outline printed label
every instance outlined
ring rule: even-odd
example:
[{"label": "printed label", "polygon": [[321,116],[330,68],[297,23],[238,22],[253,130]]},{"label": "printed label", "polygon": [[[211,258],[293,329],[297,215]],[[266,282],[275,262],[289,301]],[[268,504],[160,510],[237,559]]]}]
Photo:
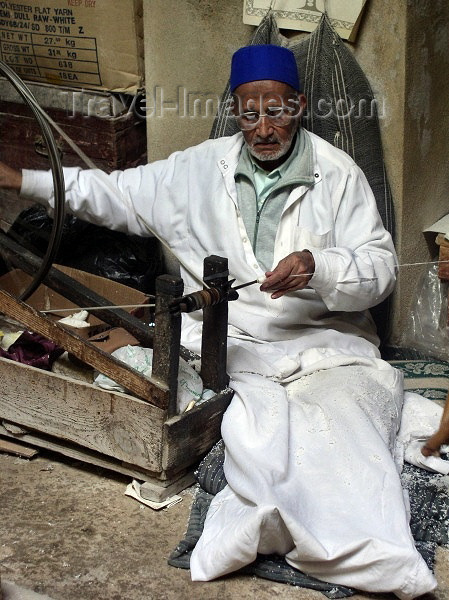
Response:
[{"label": "printed label", "polygon": [[56,83],[94,85],[102,85],[98,61],[97,38],[85,36],[85,28],[71,7],[82,7],[95,8],[95,0],[66,0],[68,8],[44,6],[36,6],[10,1],[0,1],[0,58],[12,68],[21,78]]}]

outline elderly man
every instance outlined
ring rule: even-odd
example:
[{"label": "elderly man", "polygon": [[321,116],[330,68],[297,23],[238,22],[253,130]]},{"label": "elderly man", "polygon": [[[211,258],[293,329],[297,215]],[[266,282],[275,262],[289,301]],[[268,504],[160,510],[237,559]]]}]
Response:
[{"label": "elderly man", "polygon": [[[408,524],[406,506],[393,454],[395,437],[400,421],[403,395],[401,374],[380,359],[374,325],[367,309],[383,300],[394,287],[396,258],[391,238],[382,225],[373,195],[363,174],[350,157],[299,126],[305,100],[300,88],[294,55],[287,49],[275,46],[255,46],[239,49],[232,58],[231,87],[234,97],[233,113],[242,132],[228,138],[210,140],[155,163],[105,176],[100,170],[65,169],[68,208],[81,218],[133,234],[159,236],[179,259],[187,293],[200,288],[204,256],[215,254],[228,257],[231,274],[241,283],[259,278],[263,285],[243,288],[239,300],[230,304],[228,368],[235,395],[223,418],[222,433],[226,448],[225,469],[228,486],[213,499],[202,535],[191,557],[192,579],[209,580],[235,570],[253,561],[257,553],[280,553],[292,566],[318,578],[372,592],[393,592],[401,598],[413,598],[435,588],[435,579],[414,547]],[[21,174],[3,165],[0,176],[0,185],[19,188],[22,195],[52,206],[51,174],[24,170]],[[184,317],[182,343],[196,352],[200,351],[201,315],[194,312]]]}]

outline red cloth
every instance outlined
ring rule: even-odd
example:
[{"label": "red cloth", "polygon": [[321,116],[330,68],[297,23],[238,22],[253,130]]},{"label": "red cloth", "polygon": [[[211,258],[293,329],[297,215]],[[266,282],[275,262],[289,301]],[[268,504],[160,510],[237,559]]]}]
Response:
[{"label": "red cloth", "polygon": [[18,362],[47,370],[51,370],[52,365],[57,358],[64,352],[64,349],[58,346],[50,340],[38,334],[24,331],[16,341],[11,345],[7,351],[0,348],[0,357],[6,358]]}]

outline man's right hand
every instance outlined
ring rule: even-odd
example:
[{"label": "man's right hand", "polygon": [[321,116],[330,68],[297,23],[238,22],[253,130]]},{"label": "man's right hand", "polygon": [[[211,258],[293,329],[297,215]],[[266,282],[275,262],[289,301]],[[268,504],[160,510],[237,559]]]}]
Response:
[{"label": "man's right hand", "polygon": [[1,162],[0,163],[0,188],[14,189],[20,191],[22,183],[22,172],[12,168]]},{"label": "man's right hand", "polygon": [[261,291],[272,292],[270,297],[274,299],[279,298],[287,293],[304,289],[308,284],[315,271],[315,262],[312,254],[309,250],[304,250],[299,252],[294,252],[281,260],[273,271],[265,272],[266,278],[260,288]]}]

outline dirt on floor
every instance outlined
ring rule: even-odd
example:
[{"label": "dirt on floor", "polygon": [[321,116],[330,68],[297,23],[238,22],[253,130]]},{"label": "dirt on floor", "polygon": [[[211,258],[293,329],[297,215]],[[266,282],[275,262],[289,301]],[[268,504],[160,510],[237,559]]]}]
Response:
[{"label": "dirt on floor", "polygon": [[[251,576],[230,576],[210,583],[192,583],[188,571],[174,568],[167,565],[167,557],[184,534],[193,497],[193,487],[182,493],[182,502],[161,511],[155,511],[124,495],[129,478],[67,459],[53,453],[41,452],[39,456],[29,460],[0,453],[0,572],[3,583],[4,599],[13,598],[11,583],[58,600],[232,600],[281,598],[285,600],[326,600],[322,593],[272,582]],[[427,596],[426,600],[449,600],[449,550],[439,549],[437,559],[437,576],[440,586],[436,594]],[[371,598],[378,600],[394,600],[392,595],[360,595],[351,597],[355,600]]]}]

